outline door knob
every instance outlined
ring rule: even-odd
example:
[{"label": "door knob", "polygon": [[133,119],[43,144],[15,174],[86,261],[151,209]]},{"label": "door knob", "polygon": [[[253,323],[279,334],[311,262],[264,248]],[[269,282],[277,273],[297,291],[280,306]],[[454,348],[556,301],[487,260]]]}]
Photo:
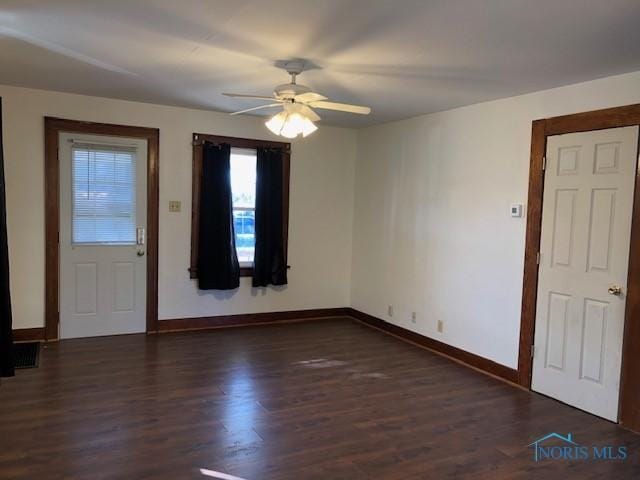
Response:
[{"label": "door knob", "polygon": [[145,251],[142,249],[138,249],[137,252],[137,256],[140,257],[144,256],[145,255]]},{"label": "door knob", "polygon": [[608,289],[608,293],[612,295],[619,296],[622,294],[622,289],[620,286],[616,285],[611,285]]}]

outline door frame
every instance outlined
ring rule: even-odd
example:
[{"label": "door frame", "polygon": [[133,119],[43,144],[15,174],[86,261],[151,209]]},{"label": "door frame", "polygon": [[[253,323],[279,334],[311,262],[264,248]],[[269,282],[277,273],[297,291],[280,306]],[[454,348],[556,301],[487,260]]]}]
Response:
[{"label": "door frame", "polygon": [[[640,126],[640,104],[631,105],[549,118],[532,121],[531,145],[525,252],[518,367],[518,384],[531,390],[532,372],[532,349],[534,337],[538,283],[538,254],[540,247],[544,181],[543,159],[546,154],[547,137],[556,135],[631,126]],[[628,279],[628,289],[626,297],[625,318],[620,389],[619,420],[621,424],[633,430],[640,431],[640,165],[636,165]]]},{"label": "door frame", "polygon": [[53,117],[44,117],[45,146],[45,306],[45,341],[57,340],[59,335],[59,272],[60,262],[59,239],[60,209],[60,164],[58,154],[59,148],[59,134],[63,132],[146,139],[147,143],[147,277],[146,317],[146,333],[157,333],[158,317],[158,244],[159,222],[159,129],[153,128],[79,121]]}]

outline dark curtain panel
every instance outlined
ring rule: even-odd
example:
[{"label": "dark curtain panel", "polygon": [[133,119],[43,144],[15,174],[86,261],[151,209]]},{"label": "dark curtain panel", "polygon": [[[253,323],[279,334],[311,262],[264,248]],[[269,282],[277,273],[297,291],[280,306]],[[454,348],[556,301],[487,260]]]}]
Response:
[{"label": "dark curtain panel", "polygon": [[0,376],[14,376],[12,329],[12,315],[10,298],[9,277],[9,266],[6,212],[5,181],[2,136],[2,103],[0,98]]},{"label": "dark curtain panel", "polygon": [[281,149],[265,148],[257,148],[255,220],[255,253],[252,286],[257,287],[272,285],[287,285],[287,268],[284,248],[283,219],[283,153]]},{"label": "dark curtain panel", "polygon": [[216,145],[205,141],[203,147],[201,195],[200,204],[198,263],[198,270],[199,290],[231,290],[239,287],[240,271],[236,250],[233,220],[232,195],[230,177],[230,144]]}]

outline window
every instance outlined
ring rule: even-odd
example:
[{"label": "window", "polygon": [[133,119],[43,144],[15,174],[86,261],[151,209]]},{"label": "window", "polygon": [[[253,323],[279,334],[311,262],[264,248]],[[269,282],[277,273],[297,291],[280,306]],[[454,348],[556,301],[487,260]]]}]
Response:
[{"label": "window", "polygon": [[204,141],[220,144],[225,143],[231,145],[231,180],[234,226],[235,232],[236,248],[241,268],[241,276],[252,276],[255,245],[255,206],[256,184],[256,149],[262,147],[281,148],[285,152],[283,174],[283,221],[285,249],[286,256],[288,234],[290,143],[278,142],[200,134],[193,133],[193,140],[192,213],[191,232],[191,258],[189,272],[192,279],[198,278],[197,266],[198,260],[198,251],[200,207],[200,190],[203,152],[202,145]]},{"label": "window", "polygon": [[136,244],[136,153],[135,148],[109,146],[74,144],[72,151],[72,244]]},{"label": "window", "polygon": [[230,156],[234,227],[237,253],[241,267],[251,267],[254,258],[255,242],[255,205],[256,183],[256,149],[246,149],[232,148]]}]

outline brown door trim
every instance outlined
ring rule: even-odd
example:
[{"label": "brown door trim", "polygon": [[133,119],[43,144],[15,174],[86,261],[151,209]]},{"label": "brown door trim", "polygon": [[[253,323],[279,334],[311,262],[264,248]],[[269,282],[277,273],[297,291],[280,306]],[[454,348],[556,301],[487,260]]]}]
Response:
[{"label": "brown door trim", "polygon": [[159,129],[151,128],[97,123],[71,120],[51,117],[45,117],[45,330],[45,337],[47,341],[58,339],[59,323],[59,222],[60,216],[59,193],[59,169],[58,146],[60,132],[67,132],[146,139],[148,143],[147,154],[147,282],[146,327],[147,333],[156,332],[158,319],[158,239],[159,217]]},{"label": "brown door trim", "polygon": [[[555,135],[620,127],[640,125],[640,104],[632,105],[550,118],[533,121],[532,132],[526,237],[518,370],[518,381],[524,387],[531,388],[532,365],[531,353],[534,337],[538,276],[537,256],[540,246],[544,181],[543,158],[546,152],[547,137]],[[640,431],[640,169],[636,169],[636,176],[629,267],[621,380],[620,403],[620,423],[634,430]]]}]

